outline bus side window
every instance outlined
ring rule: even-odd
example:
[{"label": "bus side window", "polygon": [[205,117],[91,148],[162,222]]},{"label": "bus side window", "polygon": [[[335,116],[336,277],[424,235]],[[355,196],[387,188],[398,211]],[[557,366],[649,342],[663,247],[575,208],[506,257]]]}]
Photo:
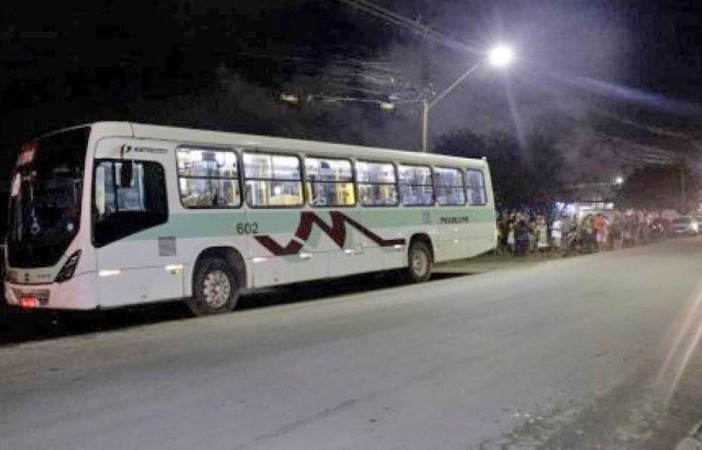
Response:
[{"label": "bus side window", "polygon": [[466,205],[466,194],[464,190],[464,186],[462,170],[454,168],[436,167],[434,170],[434,180],[436,191],[437,204],[442,205]]},{"label": "bus side window", "polygon": [[396,206],[399,202],[394,165],[392,163],[361,161],[356,161],[356,173],[358,190],[362,206]]},{"label": "bus side window", "polygon": [[294,207],[303,205],[303,194],[300,159],[296,156],[261,153],[244,153],[245,197],[248,205],[252,207]]},{"label": "bus side window", "polygon": [[406,206],[430,206],[434,204],[434,187],[432,181],[431,167],[426,166],[422,166],[400,165],[398,168],[400,184],[400,195],[402,204]]},{"label": "bus side window", "polygon": [[225,149],[215,149],[180,147],[177,152],[177,158],[180,196],[182,205],[187,208],[238,208],[241,204],[241,197],[239,189],[238,158],[234,151]]},{"label": "bus side window", "polygon": [[311,206],[329,207],[354,206],[355,202],[352,167],[350,160],[329,158],[305,157],[306,177],[306,188]]}]

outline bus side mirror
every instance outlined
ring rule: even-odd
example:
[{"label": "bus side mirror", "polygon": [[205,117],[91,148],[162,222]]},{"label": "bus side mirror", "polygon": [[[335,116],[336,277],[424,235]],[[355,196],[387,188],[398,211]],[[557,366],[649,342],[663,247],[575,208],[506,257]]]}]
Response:
[{"label": "bus side mirror", "polygon": [[125,161],[121,161],[119,176],[119,188],[126,188],[132,186],[134,163],[131,161]]}]

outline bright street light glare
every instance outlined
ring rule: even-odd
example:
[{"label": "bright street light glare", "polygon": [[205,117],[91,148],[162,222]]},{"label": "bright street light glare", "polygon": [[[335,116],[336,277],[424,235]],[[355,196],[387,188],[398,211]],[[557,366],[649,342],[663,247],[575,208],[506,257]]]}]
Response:
[{"label": "bright street light glare", "polygon": [[614,181],[615,183],[615,184],[619,185],[623,184],[624,180],[622,176],[617,176]]},{"label": "bright street light glare", "polygon": [[502,68],[508,66],[512,62],[514,58],[514,54],[512,49],[505,45],[497,45],[490,50],[488,56],[489,64],[495,67]]}]

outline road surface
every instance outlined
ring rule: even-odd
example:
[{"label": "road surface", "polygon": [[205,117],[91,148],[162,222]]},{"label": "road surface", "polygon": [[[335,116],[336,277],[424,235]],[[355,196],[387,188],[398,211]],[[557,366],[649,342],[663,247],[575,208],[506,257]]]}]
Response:
[{"label": "road surface", "polygon": [[4,449],[386,449],[551,448],[672,448],[702,417],[702,359],[695,342],[702,331],[702,239],[680,239],[624,251],[557,260],[485,274],[447,278],[420,285],[399,285],[298,303],[282,297],[279,305],[210,318],[171,321],[106,332],[0,347],[0,447]]}]

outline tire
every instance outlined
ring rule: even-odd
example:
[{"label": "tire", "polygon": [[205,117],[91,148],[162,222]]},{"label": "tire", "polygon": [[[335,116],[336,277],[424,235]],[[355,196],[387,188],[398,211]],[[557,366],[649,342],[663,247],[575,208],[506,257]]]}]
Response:
[{"label": "tire", "polygon": [[408,260],[407,277],[410,282],[415,283],[425,282],[430,278],[432,267],[432,257],[431,252],[427,244],[421,241],[414,241],[411,245],[408,255]]},{"label": "tire", "polygon": [[205,258],[199,262],[196,268],[193,280],[193,296],[185,301],[194,315],[203,316],[230,312],[236,307],[240,292],[239,282],[233,268],[225,261],[218,258]]}]

